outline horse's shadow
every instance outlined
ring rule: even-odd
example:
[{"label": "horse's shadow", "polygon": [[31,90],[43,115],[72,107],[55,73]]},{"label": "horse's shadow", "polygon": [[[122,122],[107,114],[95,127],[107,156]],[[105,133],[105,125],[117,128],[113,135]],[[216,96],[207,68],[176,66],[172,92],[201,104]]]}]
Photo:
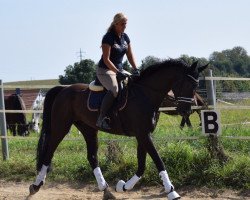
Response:
[{"label": "horse's shadow", "polygon": [[[133,197],[133,199],[138,199],[153,200],[165,198],[167,197],[167,195],[164,190],[164,189],[160,191],[159,190],[158,194],[156,194],[157,192],[153,194],[141,194],[140,197]],[[150,189],[133,189],[131,192],[137,192],[141,191],[142,193],[146,193],[151,192],[149,191],[153,189],[152,188]],[[129,196],[129,194],[130,192],[125,192],[124,195],[126,197],[121,198],[117,198],[117,200],[125,200],[132,199]]]}]

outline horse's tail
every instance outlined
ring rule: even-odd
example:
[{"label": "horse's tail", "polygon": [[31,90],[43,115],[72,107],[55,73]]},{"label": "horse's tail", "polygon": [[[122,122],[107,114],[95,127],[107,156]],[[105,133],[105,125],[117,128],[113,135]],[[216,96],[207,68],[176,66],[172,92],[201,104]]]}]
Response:
[{"label": "horse's tail", "polygon": [[37,171],[40,171],[41,167],[42,167],[44,158],[46,154],[46,151],[48,146],[49,140],[51,133],[51,112],[54,101],[56,97],[61,90],[65,88],[64,86],[58,86],[54,87],[48,91],[45,97],[44,103],[43,114],[43,119],[42,128],[38,144],[37,149],[37,166],[36,164]]}]

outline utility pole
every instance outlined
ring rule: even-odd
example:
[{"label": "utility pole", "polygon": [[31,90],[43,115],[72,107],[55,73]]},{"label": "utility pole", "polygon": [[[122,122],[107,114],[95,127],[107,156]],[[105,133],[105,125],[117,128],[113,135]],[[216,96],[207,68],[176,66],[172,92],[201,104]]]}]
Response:
[{"label": "utility pole", "polygon": [[83,57],[83,53],[84,53],[86,52],[82,52],[81,47],[79,52],[76,53],[80,55],[77,57],[80,57],[80,63],[82,61]]}]

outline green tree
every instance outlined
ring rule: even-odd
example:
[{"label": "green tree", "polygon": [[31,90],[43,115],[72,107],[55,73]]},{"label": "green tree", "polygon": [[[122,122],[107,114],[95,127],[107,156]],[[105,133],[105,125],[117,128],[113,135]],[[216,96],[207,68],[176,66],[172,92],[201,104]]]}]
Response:
[{"label": "green tree", "polygon": [[196,61],[198,61],[198,65],[202,66],[207,64],[209,61],[205,58],[200,58],[192,56],[189,56],[184,54],[180,56],[179,59],[183,60],[185,62],[190,65],[191,65]]},{"label": "green tree", "polygon": [[213,52],[210,56],[209,60],[215,67],[217,69],[217,73],[219,73],[219,75],[233,74],[248,77],[250,74],[250,58],[247,54],[247,52],[244,48],[237,46],[239,47],[235,47],[232,49],[223,50],[222,52]]},{"label": "green tree", "polygon": [[141,70],[143,70],[147,68],[148,66],[158,63],[162,61],[162,59],[152,56],[148,56],[142,60],[142,65],[140,67]]},{"label": "green tree", "polygon": [[[246,77],[250,77],[250,58],[247,54],[247,51],[243,48],[238,46],[231,49],[227,49],[220,52],[213,52],[210,56],[209,60],[210,62],[214,67],[214,75],[217,76],[224,76],[237,77],[241,76]],[[218,86],[219,84],[223,91],[231,92],[234,91],[245,91],[249,90],[250,86],[249,82],[233,81],[219,81]]]},{"label": "green tree", "polygon": [[124,63],[123,61],[123,69],[131,73],[132,71],[132,69],[127,59]]},{"label": "green tree", "polygon": [[193,56],[189,56],[185,54],[182,55],[178,58],[182,60],[185,62],[190,65],[199,59]]},{"label": "green tree", "polygon": [[64,84],[83,83],[89,83],[93,80],[95,76],[95,72],[96,66],[94,62],[90,59],[85,59],[80,62],[76,62],[73,67],[72,65],[67,66],[65,70],[64,69],[65,74],[64,76],[62,75],[59,76],[59,80],[60,84]]}]

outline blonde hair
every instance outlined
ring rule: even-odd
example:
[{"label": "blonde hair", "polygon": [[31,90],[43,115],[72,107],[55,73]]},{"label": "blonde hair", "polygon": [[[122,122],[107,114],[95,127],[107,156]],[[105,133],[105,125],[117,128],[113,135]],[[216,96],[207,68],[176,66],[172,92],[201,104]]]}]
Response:
[{"label": "blonde hair", "polygon": [[126,16],[122,13],[118,13],[114,16],[113,21],[107,30],[107,32],[109,32],[113,30],[114,30],[115,23],[116,24],[120,22],[120,21],[127,20],[127,16]]}]

